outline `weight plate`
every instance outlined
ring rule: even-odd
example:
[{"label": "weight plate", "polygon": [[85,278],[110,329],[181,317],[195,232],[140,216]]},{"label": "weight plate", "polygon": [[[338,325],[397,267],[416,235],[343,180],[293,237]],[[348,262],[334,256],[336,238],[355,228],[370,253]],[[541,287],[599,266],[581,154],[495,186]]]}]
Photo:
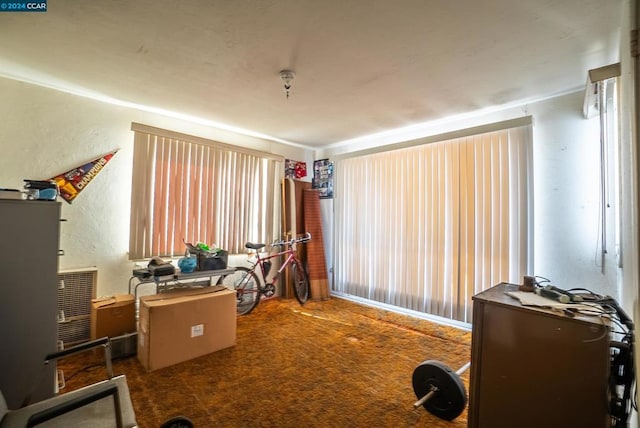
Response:
[{"label": "weight plate", "polygon": [[194,428],[193,422],[188,418],[184,416],[178,416],[170,419],[163,423],[160,428]]},{"label": "weight plate", "polygon": [[417,398],[420,399],[430,392],[432,386],[437,388],[436,393],[422,405],[426,410],[438,417],[449,421],[454,419],[461,414],[465,407],[467,402],[466,390],[462,381],[458,375],[443,363],[433,360],[426,360],[414,369],[412,378],[413,388]]}]

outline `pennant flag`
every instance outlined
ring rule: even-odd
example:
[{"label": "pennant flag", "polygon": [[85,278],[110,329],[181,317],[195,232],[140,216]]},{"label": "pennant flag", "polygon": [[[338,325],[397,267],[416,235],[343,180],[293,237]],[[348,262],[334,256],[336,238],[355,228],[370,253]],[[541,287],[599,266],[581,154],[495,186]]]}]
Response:
[{"label": "pennant flag", "polygon": [[55,181],[58,186],[61,197],[70,204],[78,195],[92,180],[102,169],[115,154],[117,150],[111,152],[85,164],[53,178],[51,180]]}]

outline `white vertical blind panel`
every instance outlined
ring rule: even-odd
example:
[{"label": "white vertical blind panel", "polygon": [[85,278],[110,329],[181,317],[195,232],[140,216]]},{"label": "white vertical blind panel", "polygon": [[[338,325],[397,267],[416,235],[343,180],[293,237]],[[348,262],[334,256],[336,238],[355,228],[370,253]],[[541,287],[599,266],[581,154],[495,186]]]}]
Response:
[{"label": "white vertical blind panel", "polygon": [[335,220],[336,234],[334,290],[360,297],[458,320],[470,322],[472,295],[501,281],[517,281],[526,270],[530,256],[529,234],[531,185],[530,177],[531,127],[527,125],[519,128],[340,160],[336,164]]},{"label": "white vertical blind panel", "polygon": [[134,164],[130,248],[130,257],[134,259],[145,258],[155,255],[166,256],[182,255],[185,250],[183,241],[213,244],[232,252],[243,252],[246,240],[269,242],[279,235],[279,221],[277,217],[275,199],[277,195],[278,172],[282,172],[281,161],[270,156],[260,157],[253,153],[242,151],[235,152],[228,147],[203,144],[201,140],[197,143],[136,132],[134,139]]}]

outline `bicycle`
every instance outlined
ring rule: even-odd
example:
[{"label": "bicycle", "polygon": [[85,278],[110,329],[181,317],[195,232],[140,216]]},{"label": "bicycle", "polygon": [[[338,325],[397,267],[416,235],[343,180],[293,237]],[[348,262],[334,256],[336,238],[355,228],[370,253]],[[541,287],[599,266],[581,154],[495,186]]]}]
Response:
[{"label": "bicycle", "polygon": [[[245,248],[255,251],[256,262],[250,267],[236,267],[234,273],[226,276],[221,284],[236,291],[237,309],[237,315],[248,315],[259,303],[263,294],[266,298],[274,296],[276,290],[275,286],[281,274],[287,266],[291,265],[294,279],[293,290],[297,300],[302,305],[308,300],[310,292],[308,275],[302,264],[295,254],[295,244],[305,243],[311,240],[311,234],[307,232],[303,237],[277,241],[271,244],[270,247],[287,247],[283,250],[260,257],[260,250],[267,244],[246,242]],[[266,281],[272,266],[271,259],[284,255],[287,257],[273,277],[270,283]],[[262,282],[259,278],[257,272],[261,274]]]}]

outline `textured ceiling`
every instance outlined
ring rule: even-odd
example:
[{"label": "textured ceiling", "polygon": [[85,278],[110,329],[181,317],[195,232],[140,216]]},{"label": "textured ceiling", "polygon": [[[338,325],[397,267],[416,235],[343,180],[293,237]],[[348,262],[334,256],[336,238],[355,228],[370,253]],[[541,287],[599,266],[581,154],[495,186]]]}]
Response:
[{"label": "textured ceiling", "polygon": [[[188,0],[178,2],[141,0],[101,0],[79,1],[49,0],[47,13],[0,13],[0,75],[71,91],[161,109],[264,134],[280,140],[318,148],[365,135],[477,110],[556,95],[585,86],[587,70],[618,61],[618,46],[622,0],[449,1],[435,0]],[[295,73],[290,98],[286,99],[278,71],[291,68]]]}]

